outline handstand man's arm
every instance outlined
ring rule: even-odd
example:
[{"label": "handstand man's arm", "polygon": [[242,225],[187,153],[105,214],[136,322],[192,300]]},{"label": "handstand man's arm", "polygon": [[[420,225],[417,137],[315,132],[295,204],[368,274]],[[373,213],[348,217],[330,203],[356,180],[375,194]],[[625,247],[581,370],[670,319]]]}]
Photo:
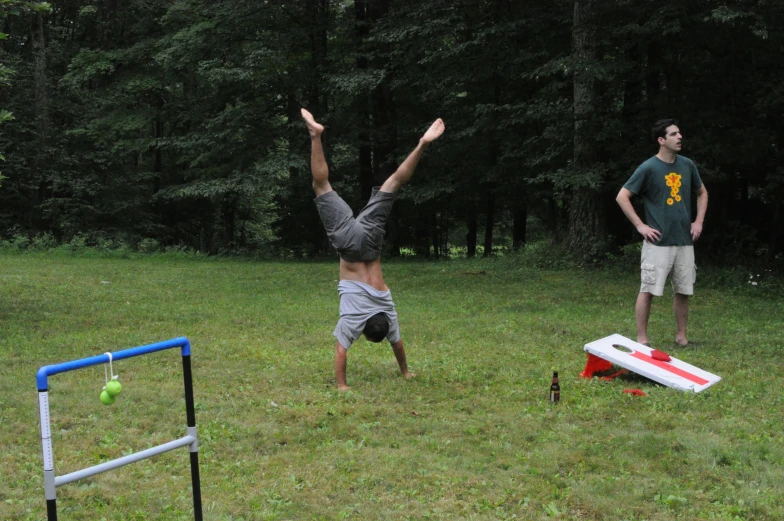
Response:
[{"label": "handstand man's arm", "polygon": [[335,367],[337,387],[339,391],[344,391],[349,390],[349,385],[348,387],[346,378],[347,358],[347,349],[341,345],[337,340],[336,345]]},{"label": "handstand man's arm", "polygon": [[391,345],[395,356],[400,368],[402,374],[408,379],[416,376],[415,373],[408,372],[406,355],[402,340],[398,340],[397,342]]},{"label": "handstand man's arm", "polygon": [[397,191],[410,180],[419,161],[425,149],[443,133],[446,127],[443,122],[439,117],[431,126],[421,138],[418,145],[409,155],[392,175],[385,181],[380,190],[384,192],[392,193]]}]

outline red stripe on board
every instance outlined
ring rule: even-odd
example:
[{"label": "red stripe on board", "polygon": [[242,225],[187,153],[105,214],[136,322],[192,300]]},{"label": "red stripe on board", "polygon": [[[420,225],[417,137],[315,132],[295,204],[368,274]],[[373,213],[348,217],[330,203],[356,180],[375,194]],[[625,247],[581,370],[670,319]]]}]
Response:
[{"label": "red stripe on board", "polygon": [[703,385],[709,383],[709,381],[671,365],[669,363],[657,360],[648,355],[646,355],[637,351],[635,351],[630,355],[640,360],[647,362],[660,368],[687,379],[699,385]]}]

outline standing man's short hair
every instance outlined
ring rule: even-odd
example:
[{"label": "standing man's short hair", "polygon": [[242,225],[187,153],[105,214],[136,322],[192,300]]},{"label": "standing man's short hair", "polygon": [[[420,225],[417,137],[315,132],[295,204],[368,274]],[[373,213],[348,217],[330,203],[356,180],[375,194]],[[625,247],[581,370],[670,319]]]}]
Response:
[{"label": "standing man's short hair", "polygon": [[673,119],[662,119],[655,122],[651,130],[651,137],[654,143],[658,144],[658,137],[666,138],[666,130],[669,126],[674,125],[678,126],[677,120]]}]

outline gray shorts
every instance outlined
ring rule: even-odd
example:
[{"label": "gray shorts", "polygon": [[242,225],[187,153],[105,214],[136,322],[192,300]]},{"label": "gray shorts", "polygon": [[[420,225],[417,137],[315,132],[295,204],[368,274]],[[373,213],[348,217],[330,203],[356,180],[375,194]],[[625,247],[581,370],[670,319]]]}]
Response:
[{"label": "gray shorts", "polygon": [[321,195],[314,200],[329,239],[344,260],[351,262],[370,261],[379,257],[383,243],[386,223],[397,193],[382,192],[375,186],[367,204],[356,218],[348,205],[334,190]]}]

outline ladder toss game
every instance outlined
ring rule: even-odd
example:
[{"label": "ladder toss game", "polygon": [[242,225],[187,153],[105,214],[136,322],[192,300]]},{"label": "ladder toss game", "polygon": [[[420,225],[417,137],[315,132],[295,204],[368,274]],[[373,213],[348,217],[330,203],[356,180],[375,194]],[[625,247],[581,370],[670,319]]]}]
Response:
[{"label": "ladder toss game", "polygon": [[[43,453],[44,484],[48,521],[57,521],[56,491],[57,487],[182,447],[188,447],[190,457],[194,512],[194,520],[202,521],[202,514],[198,456],[198,443],[193,394],[191,363],[191,346],[187,338],[181,337],[166,341],[58,364],[44,366],[39,369],[36,376],[39,400],[39,407]],[[67,474],[60,476],[55,475],[49,411],[48,386],[48,378],[56,374],[148,354],[177,347],[181,350],[185,393],[187,432],[183,437],[161,445]]]}]

